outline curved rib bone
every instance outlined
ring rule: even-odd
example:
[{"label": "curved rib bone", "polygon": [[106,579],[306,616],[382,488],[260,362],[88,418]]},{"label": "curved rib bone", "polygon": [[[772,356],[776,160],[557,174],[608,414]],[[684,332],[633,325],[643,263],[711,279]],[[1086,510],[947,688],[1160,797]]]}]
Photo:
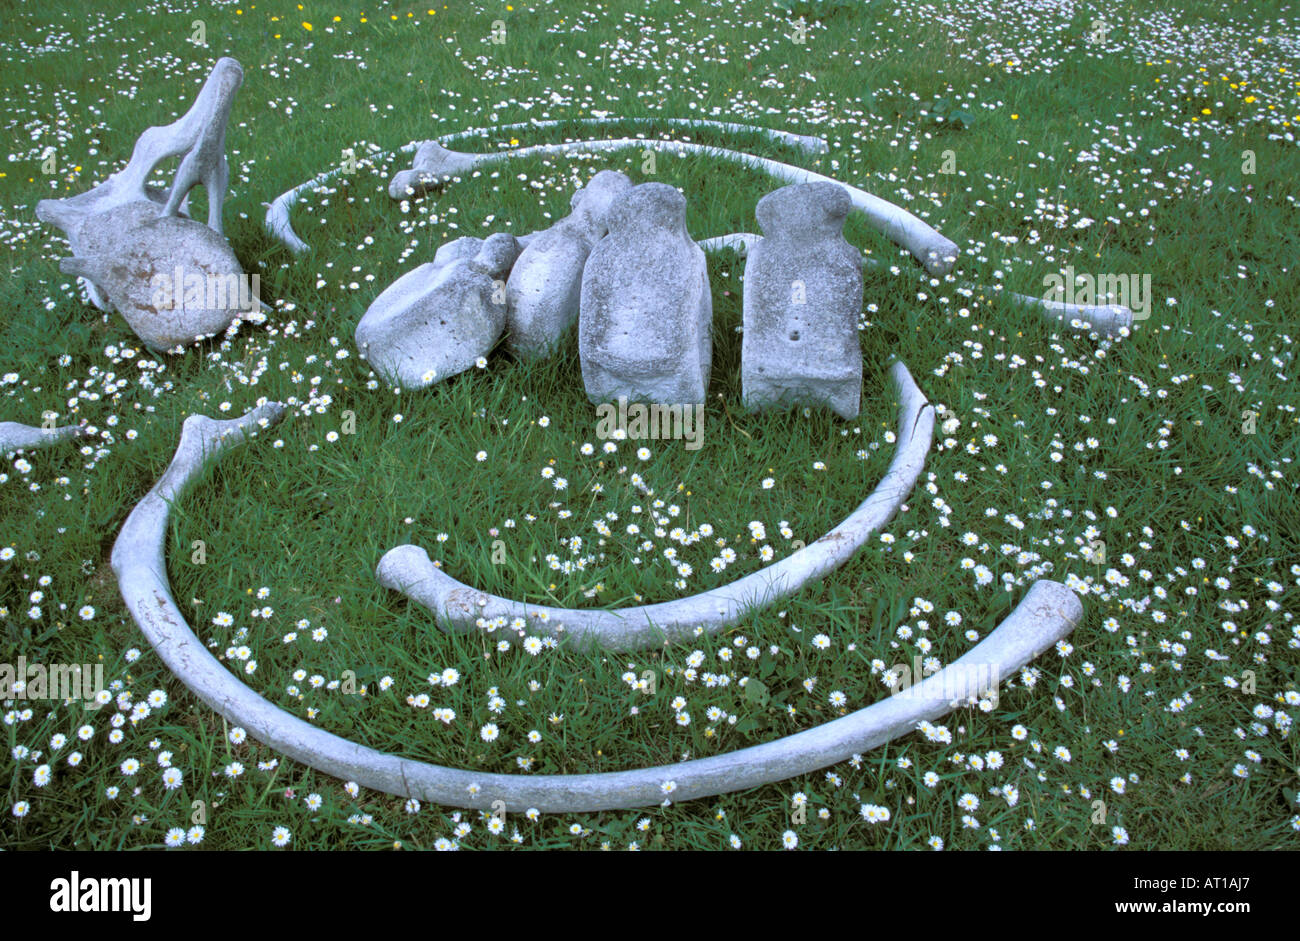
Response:
[{"label": "curved rib bone", "polygon": [[1043,319],[1050,322],[1063,324],[1073,329],[1094,331],[1104,336],[1116,336],[1124,329],[1132,329],[1134,318],[1132,310],[1122,305],[1078,305],[997,289],[978,287],[975,289],[995,296],[1000,294],[1019,304],[1036,309]]},{"label": "curved rib bone", "polygon": [[511,150],[477,155],[462,154],[439,146],[438,159],[415,175],[430,182],[439,176],[465,172],[466,168],[514,158],[581,151],[602,151],[638,147],[668,152],[689,152],[706,154],[750,167],[787,183],[829,182],[844,186],[855,208],[863,214],[871,225],[908,250],[932,275],[941,276],[951,271],[960,253],[956,245],[916,216],[888,201],[855,187],[803,168],[737,151],[693,143],[625,138],[620,139],[577,141],[561,144],[538,145]]},{"label": "curved rib bone", "polygon": [[596,774],[532,776],[481,773],[408,760],[363,746],[326,731],[271,704],[220,663],[191,630],[176,605],[167,582],[164,554],[169,506],[202,471],[208,460],[243,442],[255,428],[273,426],[287,411],[281,403],[267,403],[240,418],[222,422],[195,415],[185,421],[176,455],[162,477],[129,516],[112,551],[112,563],[124,600],[139,627],[170,669],[205,703],[270,747],[323,772],[386,793],[465,808],[490,809],[500,800],[511,813],[533,807],[546,812],[580,812],[648,806],[661,803],[666,793],[681,801],[757,786],[817,770],[912,732],[920,722],[937,719],[954,708],[953,690],[979,693],[991,688],[1072,631],[1082,618],[1082,606],[1076,595],[1061,583],[1037,580],[1018,606],[979,644],[948,667],[900,695],[894,695],[837,720],[771,742],[714,757],[630,771]]},{"label": "curved rib bone", "polygon": [[50,429],[13,422],[0,422],[0,454],[8,454],[20,449],[31,450],[47,447],[54,444],[86,436],[85,426],[66,426]]},{"label": "curved rib bone", "polygon": [[717,121],[706,119],[643,117],[595,117],[563,120],[549,120],[522,122],[485,128],[478,128],[442,136],[437,139],[444,144],[454,141],[477,137],[481,138],[507,130],[526,130],[557,127],[572,123],[604,125],[632,123],[665,124],[690,128],[702,127],[734,133],[759,133],[774,141],[788,144],[811,154],[824,154],[830,151],[824,139],[815,136],[795,134],[787,131],[737,123]]},{"label": "curved rib bone", "polygon": [[[302,194],[314,191],[336,176],[346,172],[342,166],[325,171],[281,194],[271,204],[266,204],[265,226],[269,233],[281,241],[295,254],[306,251],[309,247],[293,230],[289,211]],[[810,152],[826,152],[827,146],[821,139],[753,126],[712,121],[704,119],[663,119],[662,123],[684,123],[696,126],[741,130],[749,132],[761,132],[773,139],[786,141]],[[502,130],[557,126],[563,122],[542,121],[521,123],[487,128],[474,128],[439,136],[434,142],[443,145],[459,140],[475,137],[486,137]],[[372,155],[372,160],[379,160],[400,153],[417,152],[425,142],[415,141],[393,151],[381,151]],[[616,118],[598,119],[583,119],[583,123],[618,123],[621,119]],[[529,236],[519,236],[520,245],[525,245]],[[655,122],[660,119],[644,119]]]},{"label": "curved rib bone", "polygon": [[[1016,302],[1036,309],[1046,321],[1062,323],[1074,329],[1091,330],[1105,336],[1116,336],[1125,328],[1131,329],[1134,321],[1132,310],[1122,305],[1074,305],[1007,291],[1001,288],[992,289],[975,285],[974,290],[993,295],[1002,295]],[[741,231],[703,240],[696,243],[706,252],[732,248],[743,258],[763,239],[761,235]],[[862,260],[865,268],[880,269],[886,267],[884,262],[864,255]]]},{"label": "curved rib bone", "polygon": [[433,611],[443,627],[464,632],[496,619],[525,618],[530,632],[554,636],[568,636],[615,650],[640,648],[692,636],[697,627],[715,632],[825,576],[845,562],[898,512],[920,474],[930,446],[935,413],[900,360],[890,370],[899,394],[898,441],[889,469],[876,488],[848,518],[820,539],[779,561],[723,587],[669,602],[614,610],[556,608],[523,603],[480,592],[450,577],[434,565],[423,548],[408,544],[391,549],[380,561],[376,574],[381,585],[400,591]]}]

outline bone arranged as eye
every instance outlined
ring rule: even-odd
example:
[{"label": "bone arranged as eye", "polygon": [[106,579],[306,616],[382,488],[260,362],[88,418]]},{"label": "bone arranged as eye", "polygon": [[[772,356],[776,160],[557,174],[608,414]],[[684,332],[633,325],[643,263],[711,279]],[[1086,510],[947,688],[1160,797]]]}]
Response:
[{"label": "bone arranged as eye", "polygon": [[283,419],[288,410],[282,403],[267,403],[237,419],[221,421],[195,415],[185,420],[176,454],[161,478],[127,518],[110,557],[125,602],[138,626],[170,669],[206,704],[271,748],[318,770],[381,792],[465,808],[518,812],[534,807],[543,812],[577,812],[640,807],[709,796],[762,785],[818,770],[907,734],[952,710],[959,703],[950,697],[971,675],[981,677],[974,692],[992,692],[1004,679],[1071,632],[1082,618],[1082,603],[1068,587],[1046,579],[1035,582],[1017,607],[983,640],[957,661],[906,691],[815,728],[735,752],[663,766],[608,773],[542,776],[491,774],[414,761],[378,751],[326,731],[270,703],[219,662],[193,632],[178,609],[166,579],[165,548],[169,510],[212,459]]},{"label": "bone arranged as eye", "polygon": [[842,565],[897,513],[922,471],[931,443],[936,414],[902,362],[897,360],[889,370],[898,394],[897,444],[890,466],[877,487],[848,518],[818,540],[788,556],[726,586],[665,603],[613,610],[558,608],[529,604],[483,593],[451,577],[432,563],[424,549],[409,544],[391,549],[381,560],[375,573],[383,586],[400,591],[433,611],[442,627],[466,632],[487,621],[524,619],[530,633],[568,638],[612,650],[645,648],[693,636],[697,628],[714,633],[793,593]]}]

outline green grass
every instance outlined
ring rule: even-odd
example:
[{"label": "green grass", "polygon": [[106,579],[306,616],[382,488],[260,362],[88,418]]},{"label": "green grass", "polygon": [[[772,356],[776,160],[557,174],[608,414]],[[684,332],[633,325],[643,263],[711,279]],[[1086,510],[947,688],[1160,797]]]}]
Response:
[{"label": "green grass", "polygon": [[[361,15],[312,3],[95,10],[59,0],[21,9],[0,47],[10,161],[0,165],[0,237],[10,249],[0,328],[1,419],[38,423],[45,409],[95,426],[96,439],[8,460],[1,485],[0,662],[102,663],[119,707],[19,701],[4,705],[8,781],[0,828],[4,848],[153,847],[204,810],[202,848],[269,848],[273,827],[288,826],[294,848],[493,846],[677,849],[778,848],[789,829],[805,848],[1014,849],[1270,849],[1296,846],[1300,760],[1290,725],[1300,703],[1294,369],[1298,68],[1281,39],[1298,26],[1291,4],[1184,3],[1077,9],[1072,19],[1022,3],[720,4],[501,4],[395,5]],[[865,276],[863,414],[850,423],[819,410],[746,415],[738,404],[743,259],[711,254],[715,350],[703,446],[625,441],[603,453],[572,338],[554,359],[525,366],[497,350],[486,366],[424,391],[396,394],[372,378],[351,344],[356,321],[385,286],[458,235],[534,231],[565,215],[573,189],[603,167],[681,187],[693,238],[757,229],[752,207],[774,184],[761,174],[701,156],[660,155],[650,176],[637,151],[500,163],[401,208],[385,192],[404,159],[374,159],[294,208],[294,226],[314,250],[296,258],[262,231],[263,203],[342,160],[469,127],[591,115],[715,117],[824,136],[831,153],[815,158],[764,139],[641,125],[504,132],[465,149],[557,142],[573,136],[674,135],[804,165],[907,206],[963,247],[958,277],[936,282],[856,218],[847,238],[897,267]],[[996,709],[949,715],[947,743],[916,734],[820,773],[734,794],[642,811],[511,818],[498,837],[480,816],[360,791],[242,740],[162,666],[122,608],[107,557],[125,516],[167,465],[186,414],[240,415],[264,397],[292,403],[294,418],[216,465],[173,512],[167,574],[187,619],[236,669],[250,686],[289,711],[376,748],[451,766],[521,774],[602,772],[723,753],[814,726],[888,695],[881,669],[924,653],[950,663],[996,626],[1038,576],[1066,581],[1084,596],[1085,622],[1003,688]],[[182,113],[218,55],[235,55],[246,70],[226,139],[233,179],[223,218],[231,245],[276,307],[267,322],[169,358],[144,352],[121,318],[92,310],[57,267],[67,244],[33,215],[38,199],[80,192],[122,167],[139,132]],[[907,511],[841,570],[725,634],[642,653],[526,652],[514,633],[451,635],[373,578],[379,556],[402,541],[425,546],[457,579],[500,594],[570,607],[661,601],[728,583],[831,529],[876,485],[889,460],[896,403],[884,373],[898,354],[946,421]],[[969,282],[1042,295],[1044,275],[1065,269],[1152,275],[1153,311],[1130,337],[1111,342],[1053,330],[1029,312],[961,286]],[[132,722],[132,707],[157,689],[167,703]],[[178,789],[164,788],[159,752],[184,775]],[[689,547],[653,533],[655,527],[701,533]],[[635,692],[623,677],[649,670],[656,692]],[[694,571],[683,579],[662,552],[672,544]],[[1101,46],[1085,41],[1099,15],[1112,27]],[[744,695],[747,675],[768,687],[767,704]],[[794,794],[807,795],[807,823],[790,822]],[[863,804],[889,808],[889,823],[867,824]],[[425,677],[452,668],[460,682],[434,688]],[[1104,565],[1083,556],[1091,539],[1105,541]],[[724,547],[737,555],[723,572],[709,568]],[[496,19],[508,24],[504,45],[487,40]],[[788,39],[802,14],[808,43]],[[200,18],[208,45],[189,41]],[[41,172],[51,146],[59,172]]]}]

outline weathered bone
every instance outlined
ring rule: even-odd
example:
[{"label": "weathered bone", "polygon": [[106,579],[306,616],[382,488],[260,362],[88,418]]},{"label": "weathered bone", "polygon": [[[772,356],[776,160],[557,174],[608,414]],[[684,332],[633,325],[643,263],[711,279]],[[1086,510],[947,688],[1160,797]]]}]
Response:
[{"label": "weathered bone", "polygon": [[[611,140],[578,141],[556,145],[542,145],[488,154],[459,156],[473,159],[473,166],[507,159],[534,155],[609,150],[637,147],[667,152],[694,152],[708,154],[752,167],[786,182],[797,183],[835,180],[799,167],[734,151],[691,143],[627,138]],[[914,215],[891,203],[857,188],[846,185],[855,207],[864,214],[870,223],[913,254],[933,275],[941,276],[952,270],[958,255],[957,246]],[[288,211],[301,194],[318,188],[344,170],[336,167],[284,193],[268,206],[265,226],[294,252],[305,251],[308,246],[293,231]],[[414,151],[420,144],[412,142],[398,152]],[[461,172],[465,172],[470,165],[460,162]],[[456,135],[448,135],[442,141],[450,141]]]},{"label": "weathered bone", "polygon": [[79,255],[60,261],[60,271],[86,279],[100,291],[108,307],[117,310],[140,339],[153,350],[166,351],[222,332],[243,312],[258,309],[260,304],[225,237],[191,218],[167,215],[157,203],[137,199],[93,215],[76,228]]},{"label": "weathered bone", "polygon": [[66,426],[50,429],[8,421],[0,423],[0,454],[8,454],[18,450],[33,450],[50,446],[59,443],[87,436],[86,425]]},{"label": "weathered bone", "polygon": [[510,272],[506,287],[508,347],[519,359],[532,360],[552,355],[565,332],[578,317],[584,269],[593,246],[606,235],[609,212],[614,200],[633,185],[628,177],[619,171],[601,170],[572,196],[570,214],[548,228],[532,235]]},{"label": "weathered bone", "polygon": [[[461,154],[442,148],[444,161],[455,160],[459,173],[464,173],[472,166],[481,166],[514,158],[585,151],[609,151],[635,147],[665,152],[688,152],[704,154],[748,166],[788,183],[837,182],[831,178],[806,169],[741,152],[694,143],[626,138],[609,140],[574,141],[562,144],[538,145],[511,150],[477,155]],[[890,202],[847,184],[840,184],[847,190],[854,207],[860,211],[871,225],[905,248],[934,276],[942,276],[953,269],[959,253],[958,246],[916,216]],[[283,225],[272,230],[283,231]]]},{"label": "weathered bone", "polygon": [[686,200],[675,187],[651,181],[625,190],[611,206],[607,218],[610,233],[593,247],[580,276],[579,351],[584,388],[591,402],[608,402],[623,398],[677,405],[704,404],[711,372],[712,344],[712,304],[705,255],[690,238],[685,223]]},{"label": "weathered bone", "polygon": [[507,323],[505,279],[521,250],[516,239],[508,233],[496,233],[485,239],[466,236],[439,247],[433,262],[421,265],[398,278],[371,303],[353,334],[360,354],[389,386],[410,389],[423,388],[472,368],[478,358],[490,352]]},{"label": "weathered bone", "polygon": [[475,137],[485,137],[509,130],[526,130],[557,127],[572,123],[603,125],[631,123],[664,124],[689,128],[705,128],[724,131],[730,133],[757,133],[777,142],[788,144],[811,154],[824,154],[829,152],[829,147],[824,140],[816,136],[795,134],[791,132],[743,124],[705,119],[645,117],[636,118],[594,117],[563,120],[547,120],[524,122],[473,129],[443,136],[439,139],[443,143]]},{"label": "weathered bone", "polygon": [[[36,213],[39,219],[57,225],[72,239],[74,230],[81,220],[128,202],[151,199],[145,185],[156,166],[166,158],[184,154],[163,207],[163,216],[176,216],[189,192],[200,183],[205,187],[209,208],[208,225],[218,233],[222,232],[222,209],[227,191],[229,170],[224,150],[226,128],[232,103],[243,79],[242,67],[234,58],[224,57],[217,61],[190,109],[180,119],[166,126],[148,128],[138,138],[130,160],[124,169],[85,193],[63,199],[49,199],[38,202]],[[73,255],[80,254],[73,243]]]},{"label": "weathered bone", "polygon": [[846,190],[836,183],[791,184],[764,195],[754,211],[767,236],[749,251],[744,270],[741,367],[742,401],[749,409],[786,408],[796,404],[827,406],[844,419],[858,417],[864,364],[858,328],[864,291],[859,251],[847,242],[841,230],[851,205]]},{"label": "weathered bone", "polygon": [[[193,308],[188,316],[158,312],[149,302],[152,275],[183,268],[202,276],[244,275],[222,234],[222,211],[230,174],[223,148],[231,104],[244,76],[238,61],[227,57],[218,60],[188,112],[171,125],[147,128],[138,138],[127,166],[87,192],[69,198],[40,200],[36,208],[37,217],[64,230],[74,257],[63,262],[62,270],[80,278],[93,305],[102,310],[119,310],[139,336],[153,349],[167,349],[226,328],[236,315],[230,311]],[[208,226],[219,238],[209,239],[184,213],[190,191],[201,182],[208,197]],[[161,160],[183,154],[170,189],[164,194],[145,183]]]},{"label": "weathered bone", "polygon": [[[1131,329],[1134,321],[1133,312],[1123,305],[1077,305],[1011,292],[1004,289],[976,286],[972,289],[993,296],[1000,296],[1038,311],[1045,320],[1066,325],[1074,329],[1095,331],[1104,336],[1116,336],[1124,329]],[[732,249],[744,258],[762,241],[762,236],[752,233],[732,233],[703,240],[698,243],[705,252]],[[862,259],[863,266],[876,270],[884,269],[887,263],[864,255]]]},{"label": "weathered bone", "polygon": [[449,150],[436,141],[422,142],[416,152],[412,169],[397,173],[390,182],[389,195],[394,199],[402,199],[409,195],[417,195],[424,192],[436,183],[468,171],[475,166],[474,156]]},{"label": "weathered bone", "polygon": [[1125,329],[1132,329],[1134,318],[1133,312],[1127,307],[1120,305],[1078,305],[1021,294],[1000,289],[980,287],[976,289],[994,296],[1003,296],[1014,302],[1036,309],[1045,320],[1080,330],[1093,331],[1104,336],[1115,336]]},{"label": "weathered bone", "polygon": [[[294,232],[289,211],[302,195],[317,190],[335,177],[351,171],[347,167],[339,166],[323,172],[279,195],[273,202],[266,204],[264,224],[268,232],[283,243],[295,254],[308,250],[309,246]],[[668,119],[668,123],[761,133],[772,139],[786,142],[812,153],[825,153],[829,147],[819,138],[747,125],[718,122],[705,119]],[[542,121],[506,125],[484,128],[473,128],[440,136],[437,142],[443,145],[459,140],[488,137],[504,130],[555,126],[563,122]],[[370,160],[377,161],[402,153],[415,153],[425,142],[413,141],[393,151],[379,151],[371,155]],[[584,119],[584,123],[615,123],[621,120],[616,118]],[[529,236],[519,236],[520,244],[526,246]]]},{"label": "weathered bone", "polygon": [[516,617],[524,618],[530,632],[547,636],[563,636],[615,650],[642,648],[691,637],[697,628],[714,633],[820,579],[846,562],[899,511],[921,472],[931,443],[935,413],[900,360],[890,370],[899,398],[897,444],[889,469],[873,492],[844,521],[821,538],[781,560],[725,586],[671,602],[612,610],[556,608],[520,602],[481,592],[454,579],[433,564],[424,549],[410,544],[396,547],[381,557],[376,574],[381,585],[401,592],[433,611],[439,624],[446,629],[466,632],[491,621],[508,624]]},{"label": "weathered bone", "polygon": [[208,460],[243,442],[256,428],[274,425],[287,411],[281,403],[267,403],[240,418],[222,422],[195,415],[185,421],[177,453],[162,477],[127,518],[112,552],[112,563],[125,602],[138,626],[169,668],[203,702],[271,748],[326,773],[381,792],[457,807],[488,810],[503,806],[510,813],[534,807],[543,812],[579,812],[652,806],[667,799],[678,802],[759,786],[821,769],[915,731],[921,722],[936,720],[956,707],[951,690],[970,688],[969,677],[980,677],[979,691],[996,685],[1071,632],[1082,619],[1082,606],[1076,594],[1056,581],[1036,581],[1017,607],[982,641],[961,658],[901,695],[893,695],[839,719],[774,741],[713,757],[630,771],[595,774],[527,776],[483,773],[414,761],[378,751],[330,733],[270,703],[213,656],[184,620],[167,583],[164,551],[170,506],[202,472]]},{"label": "weathered bone", "polygon": [[[449,150],[443,145],[459,138],[467,138],[476,132],[463,132],[419,144],[411,170],[399,171],[390,182],[389,194],[394,200],[420,195],[450,178],[474,168],[474,156]],[[821,154],[829,151],[827,144],[820,138],[747,125],[698,119],[614,118],[577,119],[575,123],[590,124],[635,123],[669,124],[691,128],[704,127],[733,133],[758,132],[772,140],[792,144],[808,153]],[[561,126],[564,122],[557,120],[511,124],[489,129],[477,129],[483,133]]]}]

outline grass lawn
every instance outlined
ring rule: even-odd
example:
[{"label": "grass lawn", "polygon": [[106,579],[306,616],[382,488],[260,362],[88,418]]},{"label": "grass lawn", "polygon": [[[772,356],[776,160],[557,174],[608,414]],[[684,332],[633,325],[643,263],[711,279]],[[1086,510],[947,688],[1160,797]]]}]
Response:
[{"label": "grass lawn", "polygon": [[[1298,423],[1294,393],[1300,177],[1300,17],[1289,3],[831,2],[392,3],[107,3],[48,0],[19,7],[0,43],[6,159],[0,162],[0,239],[9,251],[0,297],[0,420],[91,424],[90,440],[5,459],[0,483],[0,662],[102,664],[113,703],[5,700],[0,848],[268,848],[282,826],[292,848],[987,849],[1279,849],[1300,846],[1300,687]],[[420,392],[394,392],[357,358],[352,331],[379,291],[457,236],[540,230],[568,213],[571,193],[601,168],[681,188],[692,238],[758,230],[753,205],[777,185],[762,174],[699,155],[660,154],[648,169],[640,149],[497,163],[416,200],[392,202],[386,184],[411,158],[380,153],[468,127],[593,116],[711,118],[822,136],[830,152],[813,156],[759,136],[640,123],[505,131],[455,147],[492,150],[585,137],[648,136],[713,143],[808,167],[908,207],[963,248],[955,276],[932,280],[902,251],[852,217],[845,237],[888,265],[865,274],[862,417],[846,423],[824,409],[746,414],[740,406],[741,257],[711,252],[715,353],[702,448],[680,441],[602,442],[583,390],[575,335],[552,360],[524,365],[497,349],[482,367]],[[971,648],[1044,576],[1079,592],[1086,617],[1070,637],[1005,683],[995,709],[959,709],[928,735],[919,732],[822,772],[720,797],[637,811],[509,817],[498,833],[485,816],[369,792],[279,757],[197,701],[155,656],[123,608],[107,556],[125,517],[170,461],[185,415],[236,416],[268,398],[290,403],[292,419],[224,459],[174,510],[167,570],[178,604],[201,638],[251,686],[284,709],[378,749],[455,767],[528,775],[611,771],[724,753],[813,727],[888,696],[887,668],[921,655],[947,664]],[[123,167],[140,132],[181,115],[221,55],[245,68],[226,138],[232,176],[224,229],[245,270],[259,274],[270,316],[175,356],[149,353],[117,314],[102,315],[56,267],[68,244],[33,214],[38,199],[78,194]],[[885,373],[899,355],[940,414],[934,448],[906,511],[841,570],[728,632],[646,652],[605,655],[531,643],[511,632],[446,635],[424,609],[377,585],[373,568],[387,548],[414,541],[460,580],[502,595],[569,607],[662,601],[729,583],[827,532],[871,491],[891,459],[896,402]],[[1116,341],[1063,329],[969,283],[1043,295],[1044,276],[1066,270],[1150,276],[1150,315]],[[313,251],[296,257],[263,230],[264,203],[343,160],[351,148],[361,165],[295,206],[292,222]],[[746,696],[747,676],[765,683],[770,701]],[[651,670],[653,694],[628,683]],[[189,213],[207,218],[201,190]]]}]

